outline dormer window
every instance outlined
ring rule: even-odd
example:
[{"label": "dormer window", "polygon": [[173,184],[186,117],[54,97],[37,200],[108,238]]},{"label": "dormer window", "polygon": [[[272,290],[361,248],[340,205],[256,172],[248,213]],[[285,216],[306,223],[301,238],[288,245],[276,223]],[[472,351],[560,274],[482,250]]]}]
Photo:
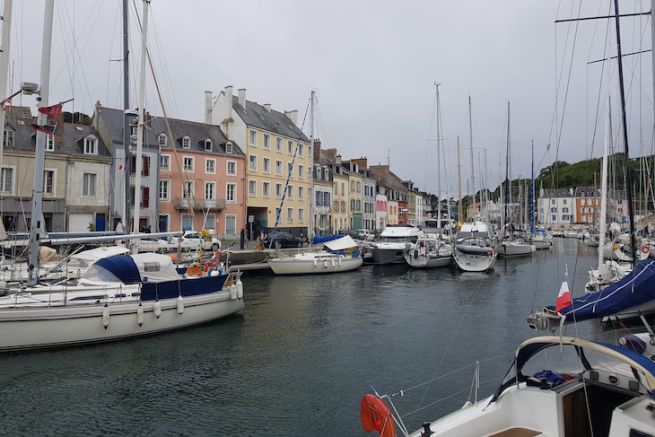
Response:
[{"label": "dormer window", "polygon": [[225,150],[226,154],[232,154],[233,152],[233,144],[231,142],[227,142],[225,145]]},{"label": "dormer window", "polygon": [[207,151],[212,151],[212,143],[211,139],[205,139],[204,142],[204,150]]},{"label": "dormer window", "polygon": [[186,149],[190,149],[190,139],[188,136],[184,136],[182,139],[182,148]]},{"label": "dormer window", "polygon": [[167,138],[166,134],[162,133],[158,135],[158,143],[160,147],[167,147]]},{"label": "dormer window", "polygon": [[97,144],[98,142],[96,137],[92,135],[90,135],[84,139],[84,154],[94,155],[98,155],[98,151]]}]

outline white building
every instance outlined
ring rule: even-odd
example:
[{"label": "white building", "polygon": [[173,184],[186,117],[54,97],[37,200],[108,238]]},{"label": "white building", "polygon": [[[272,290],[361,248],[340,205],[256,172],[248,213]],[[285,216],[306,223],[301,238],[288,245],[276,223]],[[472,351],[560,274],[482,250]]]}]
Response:
[{"label": "white building", "polygon": [[573,189],[568,190],[562,189],[541,189],[538,204],[537,216],[539,224],[546,226],[555,225],[569,225],[576,222],[576,207],[575,198],[573,193]]}]

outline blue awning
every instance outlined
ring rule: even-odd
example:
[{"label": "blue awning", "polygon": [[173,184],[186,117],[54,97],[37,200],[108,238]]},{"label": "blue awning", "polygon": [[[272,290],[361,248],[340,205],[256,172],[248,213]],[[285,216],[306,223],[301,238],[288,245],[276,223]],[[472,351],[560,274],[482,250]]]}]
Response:
[{"label": "blue awning", "polygon": [[98,260],[95,264],[96,265],[103,268],[112,274],[122,282],[125,284],[133,284],[142,282],[138,267],[131,256],[112,256]]}]

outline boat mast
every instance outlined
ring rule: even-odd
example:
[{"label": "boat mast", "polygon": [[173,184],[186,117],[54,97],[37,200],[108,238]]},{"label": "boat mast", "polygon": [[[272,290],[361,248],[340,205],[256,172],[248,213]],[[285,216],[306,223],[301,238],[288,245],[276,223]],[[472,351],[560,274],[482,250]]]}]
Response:
[{"label": "boat mast", "polygon": [[607,204],[607,183],[608,161],[608,156],[609,144],[611,140],[611,101],[608,95],[608,111],[606,128],[601,171],[601,194],[599,239],[598,258],[598,265],[599,271],[603,261],[603,250],[605,243]]},{"label": "boat mast", "polygon": [[[2,103],[0,103],[0,179],[3,161],[4,137],[6,120],[4,106],[7,102],[7,87],[9,67],[9,57],[11,29],[13,0],[5,0],[3,8],[2,22],[2,33],[0,51],[0,97]],[[6,239],[6,234],[2,218],[2,211],[0,208],[0,239]]]},{"label": "boat mast", "polygon": [[460,149],[460,145],[459,134],[457,137],[457,163],[458,175],[457,179],[458,195],[458,221],[463,224],[463,207],[462,203],[461,182],[461,172]]},{"label": "boat mast", "polygon": [[474,163],[473,144],[472,121],[471,98],[469,94],[468,101],[469,128],[470,140],[471,164],[471,179],[472,201],[472,211],[475,212],[475,207],[474,207],[476,195],[475,186],[475,174]]},{"label": "boat mast", "polygon": [[635,229],[633,205],[633,198],[631,176],[631,172],[629,166],[629,149],[625,103],[625,95],[623,75],[622,53],[621,48],[620,26],[619,9],[618,0],[614,0],[615,18],[617,49],[617,55],[621,104],[622,125],[624,145],[626,180],[626,188],[627,196],[630,231],[631,256],[632,260],[633,268],[637,265],[637,254],[635,236]]},{"label": "boat mast", "polygon": [[504,207],[503,222],[501,228],[504,236],[505,230],[504,229],[508,219],[509,200],[510,196],[511,184],[509,178],[509,161],[510,139],[510,103],[508,100],[507,107],[507,111],[508,121],[507,125],[506,148],[506,158],[505,162],[506,172],[506,176],[504,188]]},{"label": "boat mast", "polygon": [[[42,203],[44,183],[45,152],[46,134],[39,130],[36,134],[36,141],[34,171],[34,181],[32,199],[29,242],[29,259],[28,263],[29,285],[36,285],[38,281],[39,259],[39,247],[40,231],[46,225],[42,222]],[[40,89],[37,98],[37,108],[48,107],[51,50],[54,7],[54,0],[45,0],[45,6],[40,77]],[[47,115],[38,111],[37,124],[41,128],[47,124]]]},{"label": "boat mast", "polygon": [[530,195],[530,210],[529,214],[530,226],[530,234],[533,239],[534,237],[535,228],[534,217],[534,201],[535,196],[534,177],[534,139],[531,142],[531,172]]},{"label": "boat mast", "polygon": [[[141,193],[141,180],[143,145],[143,138],[145,127],[145,113],[144,109],[145,99],[145,81],[147,50],[148,9],[151,0],[143,0],[143,19],[141,35],[141,43],[140,77],[139,86],[138,115],[137,137],[136,152],[136,158],[134,200],[134,210],[133,233],[139,233]],[[137,248],[135,244],[131,251],[136,252]]]},{"label": "boat mast", "polygon": [[435,82],[436,96],[436,125],[437,133],[436,137],[437,149],[437,197],[438,201],[437,216],[437,227],[441,233],[441,203],[442,199],[441,194],[441,179],[440,164],[441,160],[440,145],[440,102],[439,89],[440,83]]},{"label": "boat mast", "polygon": [[127,113],[130,107],[129,94],[129,51],[128,28],[129,24],[128,15],[128,0],[123,0],[123,8],[122,12],[123,26],[123,97],[124,101],[123,106],[124,111],[123,118],[123,145],[124,159],[123,172],[124,190],[122,210],[122,222],[123,232],[129,233],[129,199],[130,195],[129,184],[129,148],[131,142],[130,137],[130,126]]},{"label": "boat mast", "polygon": [[[312,188],[309,194],[309,211],[307,235],[310,242],[313,240],[315,224],[314,221],[314,214],[315,190],[314,179],[312,176]],[[315,97],[315,90],[312,90],[310,94],[310,135],[309,150],[311,150],[312,170],[312,175],[314,170],[313,152],[314,148],[314,125],[315,109],[314,105]]]}]

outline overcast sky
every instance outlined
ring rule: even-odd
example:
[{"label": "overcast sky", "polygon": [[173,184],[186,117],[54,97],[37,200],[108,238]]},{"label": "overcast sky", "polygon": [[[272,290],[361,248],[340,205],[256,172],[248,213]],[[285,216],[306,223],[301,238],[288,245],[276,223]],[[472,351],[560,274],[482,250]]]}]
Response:
[{"label": "overcast sky", "polygon": [[[371,164],[386,163],[389,156],[393,171],[403,179],[413,179],[420,188],[436,192],[436,142],[430,128],[434,103],[434,81],[440,82],[446,175],[441,189],[456,195],[456,137],[460,135],[464,192],[471,181],[467,96],[472,98],[475,167],[480,152],[489,185],[497,185],[503,175],[507,130],[507,100],[511,101],[512,175],[530,176],[530,140],[535,142],[535,165],[548,166],[556,156],[570,162],[601,155],[607,95],[612,94],[615,127],[619,120],[616,60],[588,65],[587,62],[616,54],[613,20],[586,21],[576,24],[553,24],[556,18],[611,14],[609,0],[427,0],[423,1],[341,0],[180,1],[152,0],[149,42],[169,115],[202,122],[205,89],[217,93],[226,85],[247,89],[247,100],[270,104],[279,111],[299,109],[299,124],[305,113],[311,89],[317,90],[317,135],[326,147],[337,147],[344,158],[366,156]],[[51,77],[51,102],[75,97],[74,109],[92,114],[96,99],[107,106],[122,107],[121,63],[113,61],[122,57],[120,0],[56,0]],[[649,53],[624,59],[631,157],[651,150],[653,117],[651,57]],[[11,53],[14,90],[22,80],[38,81],[42,38],[43,0],[14,1]],[[622,19],[623,53],[651,49],[650,20],[642,17]],[[132,107],[136,106],[140,39],[131,5],[131,72]],[[147,108],[153,113],[162,114],[151,76],[147,76]],[[623,1],[621,13],[650,10],[650,1]],[[33,105],[33,99],[25,96],[22,103]],[[139,14],[143,4],[135,0]]]}]

